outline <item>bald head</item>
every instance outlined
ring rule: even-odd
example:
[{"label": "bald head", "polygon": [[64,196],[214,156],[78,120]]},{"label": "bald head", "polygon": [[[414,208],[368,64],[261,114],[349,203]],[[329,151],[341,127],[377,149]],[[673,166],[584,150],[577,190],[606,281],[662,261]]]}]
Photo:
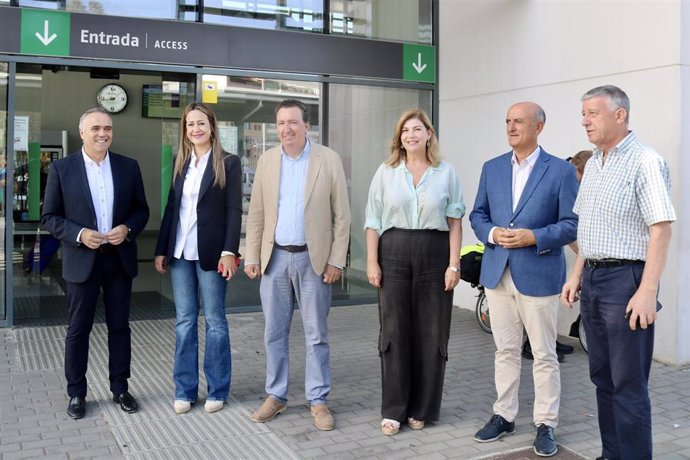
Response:
[{"label": "bald head", "polygon": [[519,107],[525,110],[526,112],[531,114],[532,119],[536,122],[540,122],[544,124],[546,119],[545,113],[541,106],[536,103],[529,101],[525,101],[523,102],[519,102],[512,105],[509,110],[516,107]]},{"label": "bald head", "polygon": [[519,160],[527,157],[538,147],[538,136],[544,127],[545,121],[545,112],[539,105],[533,102],[519,102],[511,106],[508,111],[506,118],[506,128],[508,137],[508,141]]}]

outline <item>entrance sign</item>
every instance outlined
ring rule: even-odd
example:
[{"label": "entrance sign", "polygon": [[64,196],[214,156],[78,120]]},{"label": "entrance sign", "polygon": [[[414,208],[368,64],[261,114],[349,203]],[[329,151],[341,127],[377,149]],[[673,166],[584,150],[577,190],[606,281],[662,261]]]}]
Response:
[{"label": "entrance sign", "polygon": [[51,55],[54,56],[70,56],[70,14],[65,12],[48,11],[32,9],[21,9],[21,53],[26,54]]},{"label": "entrance sign", "polygon": [[431,83],[435,82],[436,74],[435,47],[431,46],[408,44],[403,44],[403,77],[405,80]]},{"label": "entrance sign", "polygon": [[[0,7],[0,53],[7,53],[184,65],[339,76],[354,76],[434,83],[436,78],[435,47],[302,32],[257,29],[177,21],[167,21],[8,7]],[[298,59],[284,49],[300,49]]]}]

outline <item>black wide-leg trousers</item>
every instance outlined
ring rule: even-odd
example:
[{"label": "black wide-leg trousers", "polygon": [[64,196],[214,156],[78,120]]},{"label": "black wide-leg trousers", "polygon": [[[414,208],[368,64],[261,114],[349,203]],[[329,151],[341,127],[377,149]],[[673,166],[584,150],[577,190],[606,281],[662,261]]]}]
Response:
[{"label": "black wide-leg trousers", "polygon": [[449,259],[449,232],[430,230],[411,230],[391,229],[384,232],[379,241],[379,262],[382,272],[382,286],[379,292],[379,310],[380,326],[379,347],[382,375],[382,417],[404,422],[410,417],[425,421],[438,420],[440,411],[450,329],[453,293],[444,289],[444,279]]}]

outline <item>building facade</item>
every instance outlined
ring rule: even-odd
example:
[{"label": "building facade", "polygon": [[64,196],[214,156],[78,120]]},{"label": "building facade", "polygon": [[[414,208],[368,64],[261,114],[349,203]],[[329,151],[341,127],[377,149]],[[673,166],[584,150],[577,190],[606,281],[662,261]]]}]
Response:
[{"label": "building facade", "polygon": [[[656,359],[679,365],[690,363],[690,310],[679,287],[689,285],[687,211],[690,202],[690,132],[682,128],[690,119],[690,2],[686,0],[651,1],[441,0],[160,0],[143,2],[131,0],[0,0],[0,313],[0,327],[59,320],[63,294],[56,255],[41,268],[41,243],[51,245],[37,227],[42,187],[49,162],[80,147],[76,120],[84,109],[96,105],[99,91],[111,99],[107,86],[114,83],[126,92],[126,107],[113,115],[115,127],[113,150],[134,156],[142,165],[152,217],[140,244],[141,276],[135,281],[134,314],[168,314],[172,308],[169,281],[153,271],[153,247],[170,178],[170,162],[176,151],[178,110],[193,99],[213,102],[224,130],[223,147],[242,156],[244,194],[250,195],[253,167],[259,155],[277,142],[272,112],[276,102],[289,96],[303,100],[311,108],[311,138],[329,145],[343,155],[352,206],[350,268],[343,283],[335,289],[336,303],[374,301],[377,295],[365,282],[364,206],[369,182],[378,164],[385,159],[394,122],[402,111],[416,105],[432,113],[440,135],[443,157],[458,167],[468,208],[472,205],[483,161],[508,150],[504,129],[505,109],[518,100],[534,100],[546,109],[547,125],[539,140],[547,151],[564,158],[590,146],[580,123],[580,96],[591,87],[610,83],[622,87],[631,97],[631,127],[642,140],[664,155],[672,170],[673,197],[679,219],[673,226],[673,242],[659,293],[663,306],[657,326]],[[228,291],[228,309],[237,311],[258,306],[258,286],[238,278]],[[474,305],[473,291],[463,283],[456,291],[455,304],[469,308]],[[576,312],[564,312],[560,332],[565,334]],[[466,219],[463,242],[470,244],[476,240]]]},{"label": "building facade", "polygon": [[[60,254],[52,237],[38,228],[42,198],[49,163],[81,148],[77,119],[84,110],[100,104],[113,113],[114,135],[112,149],[137,159],[141,166],[151,213],[149,224],[139,240],[140,274],[133,286],[132,319],[174,314],[169,277],[160,277],[153,268],[153,251],[171,178],[171,162],[177,150],[180,113],[190,101],[205,101],[213,106],[219,118],[223,148],[242,157],[245,207],[250,197],[255,163],[261,154],[277,143],[274,108],[283,98],[301,99],[310,108],[310,139],[330,146],[341,154],[346,171],[353,212],[349,270],[334,292],[335,303],[374,302],[377,293],[366,283],[363,223],[367,189],[376,168],[388,155],[388,146],[395,122],[402,111],[419,106],[433,114],[437,106],[436,35],[437,2],[430,0],[252,0],[241,1],[169,0],[146,1],[120,0],[0,0],[0,199],[0,326],[64,323],[64,286],[60,274]],[[240,275],[230,285],[227,304],[231,312],[259,307],[258,284]]]},{"label": "building facade", "polygon": [[[504,120],[508,105],[525,99],[537,102],[545,109],[547,120],[539,141],[549,153],[565,158],[583,149],[592,148],[581,125],[581,97],[589,88],[612,83],[627,92],[631,100],[630,127],[640,139],[664,156],[671,169],[673,201],[679,220],[672,225],[673,235],[666,269],[661,281],[659,300],[663,305],[656,327],[655,359],[680,366],[690,363],[690,307],[681,286],[689,286],[688,250],[690,239],[687,224],[690,189],[690,132],[687,128],[690,118],[690,2],[683,0],[636,1],[630,0],[593,1],[571,0],[553,2],[544,0],[514,1],[466,1],[440,0],[439,42],[440,126],[442,144],[459,170],[468,204],[473,203],[483,161],[508,150]],[[466,287],[456,292],[456,303],[471,305],[471,291]],[[472,243],[474,236],[466,221],[464,231],[466,244]],[[560,333],[567,334],[569,324],[565,320]]]}]

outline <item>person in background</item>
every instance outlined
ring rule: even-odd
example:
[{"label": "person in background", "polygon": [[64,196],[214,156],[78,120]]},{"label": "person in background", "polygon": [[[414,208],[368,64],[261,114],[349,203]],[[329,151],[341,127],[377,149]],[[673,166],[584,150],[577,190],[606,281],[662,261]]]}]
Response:
[{"label": "person in background", "polygon": [[345,173],[339,155],[331,149],[308,140],[309,114],[306,105],[299,100],[287,99],[276,106],[276,124],[280,145],[265,152],[259,159],[254,179],[246,228],[246,246],[245,273],[252,279],[261,277],[260,293],[265,322],[265,342],[267,365],[265,402],[250,416],[253,422],[266,423],[287,409],[289,366],[289,332],[296,300],[304,328],[306,345],[305,394],[316,429],[332,430],[336,424],[326,401],[331,389],[330,353],[327,319],[331,304],[332,284],[339,280],[347,260],[351,218]]},{"label": "person in background", "polygon": [[[573,156],[566,158],[566,161],[574,165],[576,169],[576,177],[579,184],[581,182],[586,162],[592,157],[592,150],[582,150]],[[572,353],[575,350],[573,346],[556,341],[556,349],[560,363],[563,359],[563,355]],[[522,357],[529,360],[534,360],[529,339],[529,337],[527,337],[522,349]],[[577,241],[574,241],[568,245],[577,255],[578,249]],[[579,316],[575,323],[573,330],[577,332],[580,320]]]},{"label": "person in background", "polygon": [[542,108],[534,102],[521,102],[511,106],[505,119],[508,142],[513,150],[484,163],[474,207],[470,215],[471,224],[478,239],[486,245],[482,261],[480,280],[491,308],[492,333],[497,349],[495,356],[495,381],[497,397],[490,420],[473,436],[476,442],[491,442],[515,430],[515,418],[518,412],[518,394],[521,371],[520,349],[523,343],[523,330],[527,331],[535,358],[533,368],[534,391],[533,420],[537,430],[533,448],[538,456],[554,456],[558,449],[555,437],[560,401],[560,371],[556,351],[558,294],[566,275],[565,259],[563,247],[576,239],[577,219],[572,210],[578,187],[574,169],[564,161],[549,154],[538,145],[538,137],[543,129],[546,117]]},{"label": "person in background", "polygon": [[591,158],[593,154],[593,150],[582,150],[577,153],[573,156],[566,159],[566,160],[576,167],[576,177],[579,183],[580,181],[581,183],[586,163]]},{"label": "person in background", "polygon": [[186,107],[181,118],[179,147],[175,162],[172,181],[155,251],[155,269],[162,274],[170,271],[176,314],[176,342],[173,375],[175,387],[174,411],[178,414],[188,412],[198,397],[199,374],[198,357],[198,318],[201,300],[203,304],[205,328],[204,371],[207,383],[207,394],[204,409],[208,414],[222,409],[230,391],[231,371],[231,356],[228,326],[225,311],[225,299],[227,283],[237,271],[242,213],[241,163],[238,156],[224,152],[220,143],[216,116],[210,107],[201,103],[192,103]]},{"label": "person in background", "polygon": [[110,388],[114,401],[127,413],[137,412],[139,404],[128,390],[131,359],[131,334],[129,318],[132,282],[138,273],[136,237],[145,228],[149,215],[140,168],[137,161],[110,151],[113,135],[113,125],[111,115],[102,108],[92,108],[83,113],[79,121],[79,131],[83,144],[81,150],[51,164],[48,176],[41,219],[41,228],[48,231],[62,243],[62,274],[66,283],[68,326],[65,341],[65,374],[69,399],[67,415],[75,420],[85,416],[85,404],[90,333],[92,329],[99,295],[102,291],[107,326]]},{"label": "person in background", "polygon": [[380,324],[379,347],[382,377],[382,432],[387,435],[397,434],[402,422],[414,430],[424,429],[425,422],[439,420],[451,319],[453,292],[460,279],[460,251],[462,240],[462,219],[465,209],[460,183],[454,167],[440,159],[439,144],[433,127],[426,113],[418,108],[403,113],[395,126],[389,158],[379,167],[371,183],[366,208],[367,275],[369,283],[379,289],[379,312]]},{"label": "person in background", "polygon": [[666,262],[671,236],[671,223],[677,219],[671,199],[669,167],[661,155],[641,143],[629,128],[630,101],[626,93],[615,85],[595,87],[582,96],[582,123],[590,142],[596,146],[592,158],[586,165],[574,211],[579,215],[578,242],[580,250],[570,276],[562,288],[561,302],[570,307],[581,291],[580,308],[589,350],[590,379],[595,383],[603,459],[651,459],[653,455],[651,407],[648,386],[654,343],[654,325],[660,305],[657,300],[660,279]]}]

